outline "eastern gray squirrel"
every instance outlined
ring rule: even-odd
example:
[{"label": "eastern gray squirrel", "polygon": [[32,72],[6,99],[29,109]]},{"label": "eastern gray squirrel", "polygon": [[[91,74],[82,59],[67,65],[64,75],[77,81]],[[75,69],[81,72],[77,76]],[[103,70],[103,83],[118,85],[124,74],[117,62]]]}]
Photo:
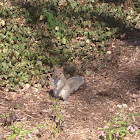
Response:
[{"label": "eastern gray squirrel", "polygon": [[53,93],[54,97],[59,97],[63,99],[65,104],[68,101],[70,94],[77,90],[84,82],[84,80],[80,77],[76,76],[78,77],[72,77],[68,79],[66,79],[63,73],[63,68],[61,68],[55,67],[54,71],[52,75],[51,84],[53,88]]}]

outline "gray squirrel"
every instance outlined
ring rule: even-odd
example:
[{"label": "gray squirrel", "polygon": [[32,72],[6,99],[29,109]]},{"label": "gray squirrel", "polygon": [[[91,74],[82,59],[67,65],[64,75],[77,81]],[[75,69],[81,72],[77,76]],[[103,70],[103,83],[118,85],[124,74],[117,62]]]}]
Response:
[{"label": "gray squirrel", "polygon": [[55,67],[54,71],[52,75],[51,84],[53,88],[53,93],[54,97],[58,97],[63,99],[65,104],[66,102],[67,104],[67,102],[69,98],[70,94],[77,90],[84,82],[84,78],[83,80],[82,78],[77,76],[78,77],[72,77],[68,79],[66,79],[63,73],[63,68],[61,68]]}]

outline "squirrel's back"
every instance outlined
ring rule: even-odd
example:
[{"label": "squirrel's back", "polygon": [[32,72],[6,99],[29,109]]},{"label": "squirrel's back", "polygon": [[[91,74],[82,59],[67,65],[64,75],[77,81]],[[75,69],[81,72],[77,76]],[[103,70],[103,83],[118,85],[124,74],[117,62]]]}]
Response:
[{"label": "squirrel's back", "polygon": [[84,85],[84,79],[83,79],[80,77],[72,77],[67,80],[67,84],[71,87],[71,92],[73,92],[77,90],[83,83]]}]

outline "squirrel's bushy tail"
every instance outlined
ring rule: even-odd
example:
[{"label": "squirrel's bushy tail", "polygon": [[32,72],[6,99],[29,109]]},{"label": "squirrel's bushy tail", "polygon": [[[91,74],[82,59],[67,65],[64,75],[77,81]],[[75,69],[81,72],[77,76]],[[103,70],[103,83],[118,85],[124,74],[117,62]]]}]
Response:
[{"label": "squirrel's bushy tail", "polygon": [[83,83],[84,85],[84,79],[83,79],[80,77],[72,77],[67,80],[67,81],[72,89],[71,88],[72,92],[77,90]]}]

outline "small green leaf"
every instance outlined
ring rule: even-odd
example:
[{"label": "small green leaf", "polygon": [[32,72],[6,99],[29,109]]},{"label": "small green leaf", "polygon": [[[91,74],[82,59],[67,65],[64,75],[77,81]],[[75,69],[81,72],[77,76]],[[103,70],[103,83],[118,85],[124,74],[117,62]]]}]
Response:
[{"label": "small green leaf", "polygon": [[63,38],[62,40],[63,44],[66,44],[66,38]]},{"label": "small green leaf", "polygon": [[9,50],[6,48],[5,48],[3,49],[3,53],[5,53]]},{"label": "small green leaf", "polygon": [[17,134],[10,134],[12,135],[7,138],[10,139],[16,138]]}]

